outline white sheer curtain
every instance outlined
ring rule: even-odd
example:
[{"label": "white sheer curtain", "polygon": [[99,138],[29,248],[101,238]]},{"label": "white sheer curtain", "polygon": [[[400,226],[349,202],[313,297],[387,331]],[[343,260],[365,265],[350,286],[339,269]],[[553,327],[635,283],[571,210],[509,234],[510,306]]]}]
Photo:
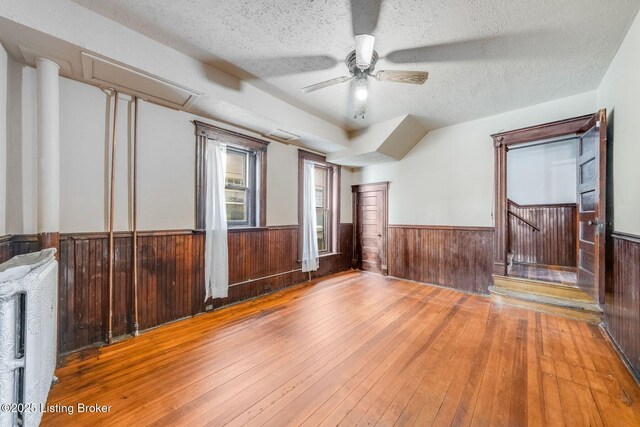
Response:
[{"label": "white sheer curtain", "polygon": [[206,211],[205,215],[206,227],[205,256],[205,286],[206,292],[205,301],[210,298],[228,297],[228,258],[227,225],[225,194],[226,148],[218,141],[208,139],[206,145]]},{"label": "white sheer curtain", "polygon": [[317,270],[319,266],[318,247],[317,240],[316,217],[315,182],[314,163],[308,160],[304,160],[303,195],[303,240],[302,269],[303,273]]}]

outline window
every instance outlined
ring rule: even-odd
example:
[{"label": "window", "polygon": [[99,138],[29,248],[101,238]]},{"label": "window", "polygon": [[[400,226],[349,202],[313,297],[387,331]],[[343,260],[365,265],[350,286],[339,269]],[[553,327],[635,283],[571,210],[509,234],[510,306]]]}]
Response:
[{"label": "window", "polygon": [[[318,250],[320,254],[334,253],[339,251],[337,233],[339,222],[339,201],[340,167],[327,162],[325,157],[301,150],[299,150],[299,226],[302,227],[303,175],[304,159],[314,161],[315,194],[316,210],[316,229],[318,244]],[[302,246],[302,241],[300,239],[300,249]],[[302,239],[302,230],[299,233]]]},{"label": "window", "polygon": [[330,171],[328,167],[317,165],[315,165],[315,172],[316,223],[318,246],[318,250],[320,253],[329,251],[329,224],[330,224],[329,175]]},{"label": "window", "polygon": [[225,193],[226,198],[227,220],[229,226],[255,226],[256,167],[256,155],[252,151],[229,146],[227,147],[226,162]]},{"label": "window", "polygon": [[210,139],[214,139],[226,145],[226,163],[225,192],[228,228],[251,227],[261,227],[266,225],[266,163],[268,142],[209,125],[196,121],[197,144],[196,149],[196,229],[205,229],[204,207],[206,202],[205,155],[206,142]]}]

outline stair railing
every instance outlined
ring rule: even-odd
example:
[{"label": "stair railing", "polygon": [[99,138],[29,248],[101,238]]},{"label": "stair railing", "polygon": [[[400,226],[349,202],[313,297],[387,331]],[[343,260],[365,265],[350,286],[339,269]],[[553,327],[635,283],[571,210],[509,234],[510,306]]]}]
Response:
[{"label": "stair railing", "polygon": [[521,216],[510,210],[508,210],[507,213],[513,216],[519,220],[523,222],[530,227],[535,231],[539,232],[542,231],[538,227]]}]

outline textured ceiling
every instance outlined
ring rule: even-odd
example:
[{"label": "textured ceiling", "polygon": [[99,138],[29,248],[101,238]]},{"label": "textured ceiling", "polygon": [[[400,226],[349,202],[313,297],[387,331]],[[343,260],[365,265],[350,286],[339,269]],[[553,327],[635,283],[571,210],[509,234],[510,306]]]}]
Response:
[{"label": "textured ceiling", "polygon": [[160,2],[152,0],[73,0],[79,4],[191,56],[236,75],[290,102],[349,130],[356,129],[406,114],[414,116],[429,128],[462,122],[590,90],[596,88],[640,6],[640,0],[549,0],[527,1],[501,0],[371,0],[355,16],[355,25],[374,28],[374,15],[365,13],[374,4],[381,3],[379,18],[375,27],[376,49],[381,57],[375,69],[428,70],[430,79],[423,86],[371,81],[366,119],[353,119],[349,83],[306,94],[299,93],[300,87],[347,74],[343,59],[354,48],[352,6],[350,0],[177,0]]}]

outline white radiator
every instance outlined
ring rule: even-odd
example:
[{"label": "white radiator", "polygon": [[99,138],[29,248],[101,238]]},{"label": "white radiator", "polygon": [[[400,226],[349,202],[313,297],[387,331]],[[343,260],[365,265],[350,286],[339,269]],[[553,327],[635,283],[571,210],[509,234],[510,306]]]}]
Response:
[{"label": "white radiator", "polygon": [[57,344],[57,295],[58,265],[54,255],[55,249],[48,249],[41,252],[18,256],[0,266],[0,402],[3,406],[0,412],[0,427],[6,427],[19,425],[27,427],[39,425],[52,381],[56,364]]}]

